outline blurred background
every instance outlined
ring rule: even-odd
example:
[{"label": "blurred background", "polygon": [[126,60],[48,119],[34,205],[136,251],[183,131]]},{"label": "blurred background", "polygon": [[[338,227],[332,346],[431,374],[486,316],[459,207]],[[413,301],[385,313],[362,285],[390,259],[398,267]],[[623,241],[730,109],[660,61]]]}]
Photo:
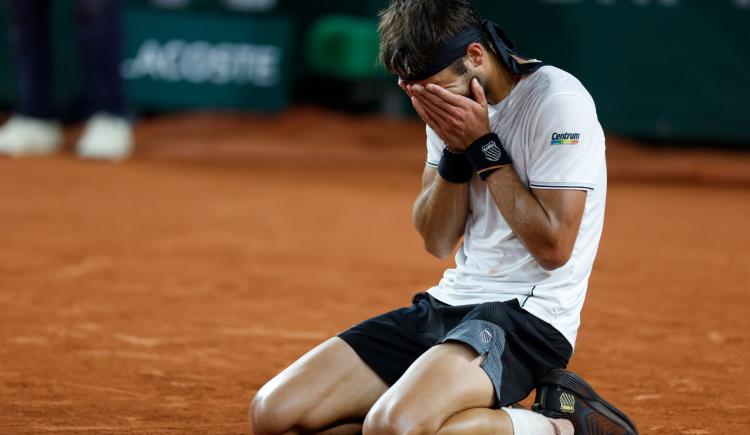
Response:
[{"label": "blurred background", "polygon": [[[206,109],[279,113],[295,104],[306,103],[358,113],[382,113],[392,116],[410,116],[413,111],[375,59],[378,48],[376,13],[387,2],[379,0],[307,2],[288,0],[127,0],[122,3],[123,47],[120,72],[125,84],[125,97],[134,116],[183,110]],[[746,106],[750,96],[750,39],[747,28],[750,17],[750,3],[746,0],[701,1],[697,0],[565,0],[495,1],[475,0],[475,5],[483,16],[500,22],[517,44],[518,51],[564,69],[579,77],[595,98],[602,123],[609,132],[642,139],[679,141],[683,143],[746,145],[750,113]],[[55,109],[65,121],[81,118],[81,54],[75,36],[75,1],[51,2],[52,88]],[[5,38],[0,45],[0,106],[10,112],[17,99],[16,56]],[[7,9],[0,11],[0,27],[8,26]]]},{"label": "blurred background", "polygon": [[[1,0],[0,13],[0,153],[0,165],[0,433],[192,433],[248,433],[247,406],[259,387],[313,346],[364,319],[408,303],[413,294],[432,286],[453,261],[429,257],[410,219],[425,162],[425,129],[392,78],[378,64],[377,13],[386,0]],[[474,0],[481,14],[502,24],[522,55],[543,59],[576,75],[593,95],[607,137],[608,193],[604,232],[591,279],[576,350],[570,366],[637,423],[643,434],[744,434],[750,426],[749,375],[750,345],[750,109],[750,0]]]}]

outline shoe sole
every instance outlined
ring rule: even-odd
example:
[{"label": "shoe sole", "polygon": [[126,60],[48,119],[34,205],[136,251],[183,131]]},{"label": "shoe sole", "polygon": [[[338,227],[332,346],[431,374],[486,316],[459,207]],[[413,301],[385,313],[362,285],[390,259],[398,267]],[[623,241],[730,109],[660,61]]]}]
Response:
[{"label": "shoe sole", "polygon": [[540,383],[540,385],[552,384],[560,386],[570,390],[581,397],[594,409],[627,430],[626,435],[638,435],[638,431],[636,425],[625,415],[615,407],[599,396],[587,382],[578,376],[570,372],[558,369],[552,371],[545,376]]},{"label": "shoe sole", "polygon": [[61,145],[35,145],[22,149],[7,149],[0,146],[0,155],[12,158],[41,157],[49,156],[57,154],[60,151]]}]

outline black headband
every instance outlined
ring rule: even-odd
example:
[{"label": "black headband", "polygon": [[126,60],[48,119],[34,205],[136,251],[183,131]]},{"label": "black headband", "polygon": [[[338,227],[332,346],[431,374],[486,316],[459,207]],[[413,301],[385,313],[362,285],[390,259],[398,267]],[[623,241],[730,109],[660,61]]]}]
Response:
[{"label": "black headband", "polygon": [[438,48],[431,64],[422,70],[402,78],[406,81],[411,82],[422,81],[436,74],[451,65],[457,60],[465,56],[467,46],[472,43],[488,40],[495,52],[512,73],[520,75],[531,73],[543,66],[543,62],[533,61],[521,63],[515,58],[519,56],[513,51],[514,45],[497,24],[488,20],[483,20],[481,26],[461,32],[441,44]]},{"label": "black headband", "polygon": [[474,28],[459,33],[441,44],[438,48],[432,62],[427,67],[422,70],[409,75],[405,79],[410,82],[416,82],[429,78],[451,65],[458,59],[464,57],[466,53],[466,48],[469,44],[483,41],[483,33],[481,28]]}]

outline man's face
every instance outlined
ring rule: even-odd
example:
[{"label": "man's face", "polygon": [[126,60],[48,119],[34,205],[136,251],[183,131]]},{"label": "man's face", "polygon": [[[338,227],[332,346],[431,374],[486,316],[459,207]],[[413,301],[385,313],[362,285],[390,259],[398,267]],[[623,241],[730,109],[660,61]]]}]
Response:
[{"label": "man's face", "polygon": [[435,84],[453,93],[463,96],[467,98],[474,99],[471,89],[471,80],[476,77],[480,84],[484,89],[486,94],[488,94],[487,85],[487,80],[477,71],[473,71],[469,69],[463,74],[458,74],[453,66],[446,68],[440,72],[429,78],[418,82],[406,82],[399,79],[399,86],[411,97],[413,96],[409,90],[407,85],[418,85],[425,86],[428,84]]},{"label": "man's face", "polygon": [[467,72],[463,74],[456,74],[454,67],[448,67],[437,74],[425,80],[415,83],[424,86],[431,83],[439,86],[453,93],[466,97],[471,98],[471,92],[470,87],[471,75]]}]

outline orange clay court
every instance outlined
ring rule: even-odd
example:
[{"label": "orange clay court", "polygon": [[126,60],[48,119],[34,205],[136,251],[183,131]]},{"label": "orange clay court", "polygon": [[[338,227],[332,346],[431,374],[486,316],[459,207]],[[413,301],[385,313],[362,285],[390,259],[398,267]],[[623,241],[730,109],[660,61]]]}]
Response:
[{"label": "orange clay court", "polygon": [[[424,159],[424,127],[415,122],[352,117],[299,108],[277,118],[230,115],[186,115],[143,121],[135,132],[139,149],[134,160],[120,165],[80,162],[69,152],[53,158],[0,161],[0,434],[248,433],[247,407],[256,390],[268,379],[319,342],[361,320],[410,302],[412,294],[432,286],[452,261],[441,262],[427,255],[411,222],[411,205],[418,191]],[[604,234],[591,281],[572,369],[585,377],[604,396],[630,415],[644,434],[744,434],[750,430],[750,154],[738,152],[653,149],[610,137],[608,144],[610,183]]]}]

